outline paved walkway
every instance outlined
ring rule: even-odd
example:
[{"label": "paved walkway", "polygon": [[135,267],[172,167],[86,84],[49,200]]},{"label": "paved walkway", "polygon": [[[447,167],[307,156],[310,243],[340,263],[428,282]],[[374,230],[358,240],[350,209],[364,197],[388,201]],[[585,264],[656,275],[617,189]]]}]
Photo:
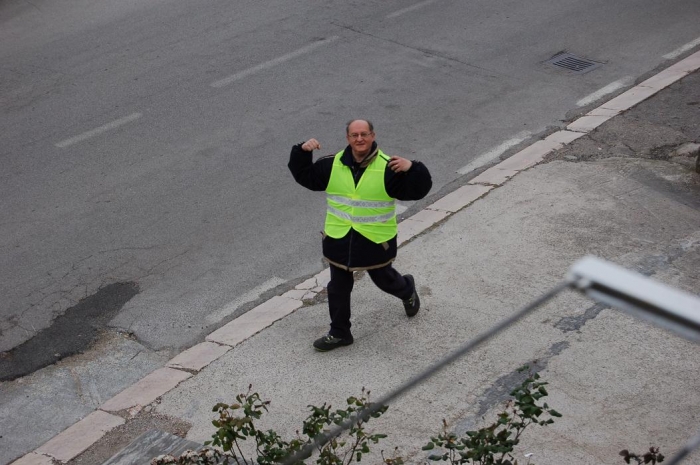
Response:
[{"label": "paved walkway", "polygon": [[[599,256],[694,294],[700,289],[700,176],[694,170],[700,130],[700,51],[581,116],[567,125],[468,180],[466,184],[400,224],[399,238],[402,245],[396,265],[401,272],[414,274],[424,307],[416,318],[407,319],[399,302],[375,288],[367,277],[360,276],[353,294],[354,345],[328,353],[313,352],[311,342],[327,330],[327,310],[323,291],[328,279],[327,270],[241,316],[102,405],[100,409],[14,463],[24,465],[60,462],[97,463],[101,444],[149,411],[192,424],[186,438],[201,442],[213,434],[211,407],[217,402],[230,401],[252,383],[255,390],[273,401],[267,425],[290,437],[306,415],[307,404],[339,404],[365,387],[379,397],[561,281],[572,263],[588,253]],[[539,465],[621,463],[620,449],[643,450],[654,444],[669,456],[700,428],[700,347],[568,292],[392,404],[375,429],[389,434],[382,449],[400,448],[404,456],[418,463],[423,457],[420,447],[439,429],[443,418],[458,432],[477,425],[502,405],[521,365],[530,361],[550,384],[549,404],[564,414],[553,426],[526,433],[520,451],[531,453]],[[699,451],[684,462],[700,464]]]}]

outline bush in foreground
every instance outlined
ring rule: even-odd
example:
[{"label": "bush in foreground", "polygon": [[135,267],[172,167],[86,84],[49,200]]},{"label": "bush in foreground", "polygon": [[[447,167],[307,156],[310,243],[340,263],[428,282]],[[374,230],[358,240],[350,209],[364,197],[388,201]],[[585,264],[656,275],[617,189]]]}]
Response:
[{"label": "bush in foreground", "polygon": [[[346,408],[333,410],[331,405],[309,406],[310,413],[293,439],[286,441],[274,430],[262,431],[254,425],[268,409],[269,403],[250,387],[247,393],[237,395],[234,404],[218,403],[213,409],[219,416],[212,422],[217,430],[201,451],[187,451],[180,456],[162,455],[151,460],[151,465],[206,465],[225,464],[248,465],[269,465],[287,463],[292,456],[311,444],[321,434],[351,418],[358,421],[345,432],[332,438],[313,452],[316,465],[346,465],[359,461],[387,435],[368,432],[367,422],[380,416],[389,408],[384,405],[371,415],[366,415],[366,409],[371,408],[370,392],[363,389],[359,396],[347,398]],[[545,426],[553,423],[560,414],[541,400],[548,395],[544,382],[537,373],[529,373],[528,377],[510,393],[512,397],[494,423],[474,431],[468,431],[461,437],[449,431],[447,423],[443,419],[443,429],[424,446],[423,450],[430,451],[429,461],[446,461],[453,465],[471,464],[476,465],[518,465],[514,452],[524,431],[531,425]],[[395,449],[391,457],[386,457],[381,450],[381,461],[386,465],[404,465],[404,460]],[[246,455],[241,441],[252,441],[254,451]],[[305,464],[305,460],[300,460],[291,465]],[[519,371],[528,370],[527,365]]]}]

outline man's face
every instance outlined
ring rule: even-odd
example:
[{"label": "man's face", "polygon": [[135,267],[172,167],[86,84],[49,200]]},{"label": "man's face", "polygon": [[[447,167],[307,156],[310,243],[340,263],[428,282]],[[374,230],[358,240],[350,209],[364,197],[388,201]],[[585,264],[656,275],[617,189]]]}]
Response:
[{"label": "man's face", "polygon": [[362,157],[368,155],[375,137],[374,133],[370,131],[368,123],[362,120],[358,120],[351,123],[348,128],[347,138],[349,145],[350,145],[354,155]]}]

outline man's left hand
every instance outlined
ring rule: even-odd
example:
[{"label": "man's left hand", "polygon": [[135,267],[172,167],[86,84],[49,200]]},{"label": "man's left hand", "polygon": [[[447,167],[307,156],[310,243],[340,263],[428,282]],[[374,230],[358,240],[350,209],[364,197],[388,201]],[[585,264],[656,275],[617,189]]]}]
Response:
[{"label": "man's left hand", "polygon": [[398,156],[391,156],[390,160],[388,163],[388,165],[392,171],[397,172],[405,172],[409,170],[412,165],[412,161]]}]

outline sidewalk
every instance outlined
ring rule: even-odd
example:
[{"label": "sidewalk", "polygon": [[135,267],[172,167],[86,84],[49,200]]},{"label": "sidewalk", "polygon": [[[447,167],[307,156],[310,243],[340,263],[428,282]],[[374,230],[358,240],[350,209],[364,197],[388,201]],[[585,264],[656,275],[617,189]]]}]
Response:
[{"label": "sidewalk", "polygon": [[[100,464],[149,426],[188,432],[186,438],[203,443],[213,432],[211,407],[218,402],[230,402],[250,385],[273,403],[261,424],[291,438],[307,414],[307,405],[327,402],[339,406],[366,386],[376,399],[561,281],[574,260],[591,253],[697,295],[700,288],[700,174],[695,172],[695,144],[700,139],[700,51],[574,121],[567,129],[550,135],[470,179],[467,184],[400,224],[398,270],[414,274],[422,302],[421,312],[409,321],[400,302],[376,289],[366,276],[360,276],[353,294],[354,345],[327,353],[314,352],[310,343],[328,330],[327,306],[322,289],[328,273],[314,277],[231,322],[138,383],[105,403],[99,410],[16,462],[21,465],[51,463],[51,457],[69,463]],[[390,435],[375,450],[398,448],[414,464],[425,458],[419,448],[440,429],[443,417],[458,432],[491,421],[517,379],[516,369],[530,361],[549,384],[549,404],[564,415],[548,428],[534,427],[525,433],[519,451],[532,453],[537,465],[624,463],[617,453],[624,448],[640,452],[653,445],[670,457],[700,426],[700,347],[568,292],[393,403],[383,417],[371,423],[373,430]],[[700,465],[700,450],[683,462]]]}]

